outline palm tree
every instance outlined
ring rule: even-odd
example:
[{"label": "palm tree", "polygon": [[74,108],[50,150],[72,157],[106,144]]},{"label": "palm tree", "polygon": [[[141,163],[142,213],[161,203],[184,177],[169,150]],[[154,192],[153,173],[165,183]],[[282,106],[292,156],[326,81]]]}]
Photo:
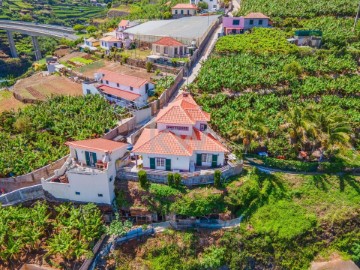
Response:
[{"label": "palm tree", "polygon": [[318,141],[321,146],[320,149],[322,157],[327,150],[345,147],[350,147],[351,136],[353,132],[350,123],[346,119],[344,115],[339,113],[339,110],[332,108],[319,112],[315,117],[319,133]]},{"label": "palm tree", "polygon": [[290,144],[295,148],[300,147],[302,150],[304,147],[304,145],[311,142],[311,138],[315,138],[317,135],[317,131],[315,123],[311,120],[311,116],[313,112],[311,107],[303,108],[299,106],[294,107],[289,109],[287,113],[283,115],[284,124],[279,127],[282,129],[286,129],[288,132],[288,136],[290,140]]},{"label": "palm tree", "polygon": [[229,133],[231,140],[236,141],[242,140],[243,145],[245,150],[245,154],[247,154],[251,144],[254,140],[260,140],[262,136],[268,132],[268,128],[266,127],[262,118],[250,111],[246,113],[246,114],[242,122],[234,122],[232,125],[236,127]]}]

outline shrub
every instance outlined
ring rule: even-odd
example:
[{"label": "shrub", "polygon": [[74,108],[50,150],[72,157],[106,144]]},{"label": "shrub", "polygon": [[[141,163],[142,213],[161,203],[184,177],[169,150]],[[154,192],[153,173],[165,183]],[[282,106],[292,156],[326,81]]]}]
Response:
[{"label": "shrub", "polygon": [[73,30],[79,33],[80,32],[84,30],[85,30],[85,26],[80,24],[76,24],[73,28]]},{"label": "shrub", "polygon": [[175,173],[173,176],[174,180],[174,186],[178,188],[179,186],[180,188],[181,182],[181,175],[179,173]]},{"label": "shrub", "polygon": [[91,25],[87,27],[86,30],[87,33],[93,33],[97,31],[97,28],[95,26]]},{"label": "shrub", "polygon": [[200,10],[208,9],[208,4],[205,2],[199,2],[198,4],[198,8],[202,9]]},{"label": "shrub", "polygon": [[153,64],[150,62],[146,62],[146,69],[148,73],[150,73],[153,67]]},{"label": "shrub", "polygon": [[171,187],[175,186],[174,185],[174,175],[171,173],[170,172],[167,176],[168,185]]},{"label": "shrub", "polygon": [[215,170],[214,175],[214,186],[218,188],[222,187],[221,186],[221,171],[219,170]]},{"label": "shrub", "polygon": [[138,173],[138,177],[140,185],[142,188],[147,189],[149,188],[149,180],[148,182],[146,171],[142,170],[141,169]]}]

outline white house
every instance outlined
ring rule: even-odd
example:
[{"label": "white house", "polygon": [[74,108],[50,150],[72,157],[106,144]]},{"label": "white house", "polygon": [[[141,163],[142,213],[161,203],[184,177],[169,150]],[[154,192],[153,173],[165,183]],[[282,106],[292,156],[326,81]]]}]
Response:
[{"label": "white house", "polygon": [[177,4],[171,8],[172,12],[172,15],[175,17],[188,16],[192,16],[196,15],[197,7],[196,5],[189,3],[191,4],[183,4],[179,3],[181,4]]},{"label": "white house", "polygon": [[198,6],[199,3],[203,2],[207,3],[208,7],[208,10],[212,11],[217,10],[220,8],[220,4],[218,0],[190,0],[190,4],[194,4],[194,5]]},{"label": "white house", "polygon": [[55,171],[55,175],[47,179],[41,179],[43,189],[55,198],[59,199],[82,202],[91,202],[101,204],[111,204],[115,197],[114,188],[114,184],[117,168],[121,159],[125,157],[128,145],[124,143],[116,142],[100,138],[78,141],[74,141],[66,143],[70,149],[70,156],[61,169]]},{"label": "white house", "polygon": [[83,83],[83,95],[92,94],[102,94],[111,102],[113,102],[120,106],[125,107],[133,105],[137,107],[141,107],[147,104],[147,100],[150,92],[154,90],[154,85],[147,80],[146,79],[134,76],[122,74],[104,69],[101,69],[94,75],[96,83]]},{"label": "white house", "polygon": [[173,38],[169,37],[164,37],[157,41],[152,43],[152,54],[154,55],[163,56],[167,57],[172,58],[176,57],[177,58],[185,57],[187,54],[187,46]]},{"label": "white house", "polygon": [[91,37],[87,39],[84,39],[84,42],[81,46],[80,44],[80,48],[84,49],[87,48],[92,51],[96,51],[97,49],[97,45],[98,47],[100,43],[99,40],[96,39],[92,37]]},{"label": "white house", "polygon": [[106,53],[109,53],[113,47],[117,48],[121,48],[121,41],[117,38],[113,36],[106,36],[100,39],[100,46],[101,48],[106,50]]},{"label": "white house", "polygon": [[207,131],[207,124],[210,119],[210,115],[202,110],[196,103],[189,93],[183,92],[166,108],[161,110],[156,119],[157,129],[145,129],[140,136],[132,151],[135,155],[139,156],[143,159],[137,161],[142,163],[144,169],[151,169],[173,171],[194,171],[200,168],[219,167],[224,165],[225,161],[225,154],[229,151]]}]

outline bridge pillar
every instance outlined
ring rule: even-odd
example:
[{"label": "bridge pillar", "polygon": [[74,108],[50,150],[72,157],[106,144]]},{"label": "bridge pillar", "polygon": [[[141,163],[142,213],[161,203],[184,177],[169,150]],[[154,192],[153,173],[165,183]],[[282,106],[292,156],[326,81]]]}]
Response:
[{"label": "bridge pillar", "polygon": [[18,56],[16,49],[15,44],[13,37],[13,33],[11,31],[7,31],[7,35],[9,43],[11,55],[13,58],[17,58]]},{"label": "bridge pillar", "polygon": [[41,53],[39,45],[37,38],[37,36],[31,36],[33,45],[34,47],[35,57],[37,61],[41,60],[42,56],[41,58]]}]

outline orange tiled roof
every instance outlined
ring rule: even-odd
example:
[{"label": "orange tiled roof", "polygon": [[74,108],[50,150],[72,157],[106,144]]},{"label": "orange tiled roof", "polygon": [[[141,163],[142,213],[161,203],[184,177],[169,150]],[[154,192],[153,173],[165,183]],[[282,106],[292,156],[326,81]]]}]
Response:
[{"label": "orange tiled roof", "polygon": [[121,27],[126,27],[128,25],[129,21],[130,20],[121,20],[121,21],[118,26]]},{"label": "orange tiled roof", "polygon": [[145,79],[134,76],[122,74],[115,72],[103,69],[101,69],[96,72],[104,75],[102,79],[128,86],[130,86],[135,88],[139,88],[149,82]]},{"label": "orange tiled roof", "polygon": [[118,142],[113,141],[101,138],[95,138],[97,139],[92,139],[76,141],[66,142],[65,144],[72,147],[85,149],[97,151],[107,152],[111,152],[121,148],[128,145],[126,143]]},{"label": "orange tiled roof", "polygon": [[193,4],[190,4],[180,3],[171,8],[174,9],[197,9],[197,6]]},{"label": "orange tiled roof", "polygon": [[122,90],[104,85],[99,86],[99,87],[104,93],[112,95],[129,101],[133,101],[140,97],[141,95]]},{"label": "orange tiled roof", "polygon": [[262,13],[258,12],[253,12],[251,13],[250,13],[245,16],[244,17],[244,18],[251,19],[269,19],[269,17],[268,17]]},{"label": "orange tiled roof", "polygon": [[120,40],[115,37],[111,36],[106,36],[102,38],[101,37],[100,41],[115,42],[119,42]]},{"label": "orange tiled roof", "polygon": [[210,114],[203,112],[193,99],[190,94],[186,93],[182,93],[177,97],[175,99],[172,103],[169,104],[167,108],[162,109],[159,113],[156,120],[157,123],[186,124],[191,125],[189,124],[194,124],[198,121],[203,121],[207,122],[210,121]]},{"label": "orange tiled roof", "polygon": [[138,140],[134,147],[133,152],[136,153],[159,154],[164,155],[187,156],[192,156],[192,152],[188,145],[185,144],[180,137],[176,136],[173,132],[165,131],[160,132],[155,136],[156,132],[152,132],[150,129],[141,135],[142,138]]},{"label": "orange tiled roof", "polygon": [[164,37],[159,40],[155,42],[152,43],[156,45],[169,46],[184,46],[184,44],[170,37]]},{"label": "orange tiled roof", "polygon": [[160,132],[154,129],[145,129],[139,138],[134,147],[133,152],[139,154],[155,154],[164,155],[187,156],[193,156],[194,151],[217,152],[228,152],[228,150],[218,141],[215,138],[208,134],[203,133],[196,129],[195,128],[192,136],[179,136],[169,131],[165,130]]}]

